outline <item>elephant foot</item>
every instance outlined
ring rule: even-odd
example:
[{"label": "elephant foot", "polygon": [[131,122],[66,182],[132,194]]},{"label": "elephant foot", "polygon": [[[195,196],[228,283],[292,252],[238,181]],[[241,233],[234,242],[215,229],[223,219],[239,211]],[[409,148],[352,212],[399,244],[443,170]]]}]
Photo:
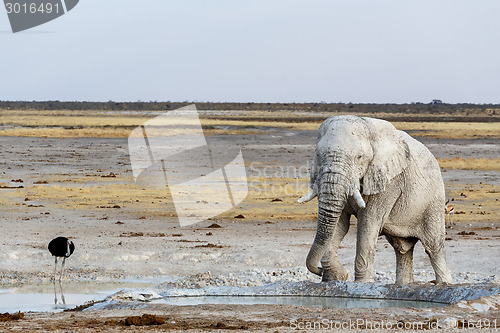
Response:
[{"label": "elephant foot", "polygon": [[347,281],[349,275],[348,271],[344,269],[340,272],[328,270],[324,269],[322,277],[322,282],[337,281]]},{"label": "elephant foot", "polygon": [[369,277],[358,277],[360,278],[355,278],[355,282],[368,283],[373,283],[374,281],[374,279]]},{"label": "elephant foot", "polygon": [[402,278],[396,278],[396,284],[409,284],[414,283],[414,281],[413,276],[410,278],[406,277]]},{"label": "elephant foot", "polygon": [[452,276],[444,278],[433,280],[432,279],[431,283],[434,282],[434,284],[445,285],[449,285],[453,284],[451,277]]}]

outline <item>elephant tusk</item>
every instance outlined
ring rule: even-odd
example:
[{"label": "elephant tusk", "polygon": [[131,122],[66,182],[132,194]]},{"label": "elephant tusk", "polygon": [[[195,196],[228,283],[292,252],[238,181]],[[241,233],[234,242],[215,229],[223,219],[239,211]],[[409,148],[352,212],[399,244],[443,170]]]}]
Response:
[{"label": "elephant tusk", "polygon": [[356,189],[354,193],[354,198],[359,208],[365,209],[366,205],[358,189]]},{"label": "elephant tusk", "polygon": [[307,194],[303,196],[299,199],[296,201],[299,203],[304,203],[308,202],[317,196],[317,193],[313,190],[311,189]]}]

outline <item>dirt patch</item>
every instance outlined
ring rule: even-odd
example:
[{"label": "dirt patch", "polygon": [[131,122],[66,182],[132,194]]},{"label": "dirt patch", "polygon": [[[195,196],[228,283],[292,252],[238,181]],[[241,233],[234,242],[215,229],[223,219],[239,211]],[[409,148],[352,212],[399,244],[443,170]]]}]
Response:
[{"label": "dirt patch", "polygon": [[476,233],[472,231],[470,232],[463,231],[456,233],[459,235],[476,235]]},{"label": "dirt patch", "polygon": [[160,318],[156,315],[150,314],[144,314],[141,316],[130,316],[119,322],[123,325],[126,326],[142,326],[161,325],[165,323],[164,319]]},{"label": "dirt patch", "polygon": [[[353,331],[388,332],[387,327],[417,331],[431,329],[457,328],[476,332],[478,328],[486,329],[485,324],[488,323],[492,332],[495,328],[494,323],[500,321],[500,311],[490,311],[486,313],[464,314],[463,309],[447,309],[447,313],[418,311],[407,309],[353,309],[312,308],[278,305],[218,305],[184,306],[180,307],[158,305],[148,309],[148,313],[140,315],[131,315],[132,310],[122,310],[90,311],[81,313],[31,314],[29,320],[2,323],[1,329],[28,332],[67,330],[69,324],[72,331],[79,332],[97,331],[120,332],[126,329],[134,329],[142,331],[188,331],[192,332],[207,331],[241,331],[290,332],[320,330],[339,331],[349,329]],[[145,311],[135,310],[140,313]]]},{"label": "dirt patch", "polygon": [[19,320],[24,319],[24,313],[20,312],[14,314],[6,313],[0,313],[0,322],[16,321]]},{"label": "dirt patch", "polygon": [[211,243],[207,243],[209,244],[201,245],[196,245],[195,248],[222,248],[225,246],[213,244]]},{"label": "dirt patch", "polygon": [[114,205],[112,206],[97,206],[97,208],[108,208],[119,209],[122,207],[119,205]]},{"label": "dirt patch", "polygon": [[144,233],[142,232],[125,232],[121,234],[120,233],[120,237],[140,237],[144,236]]}]

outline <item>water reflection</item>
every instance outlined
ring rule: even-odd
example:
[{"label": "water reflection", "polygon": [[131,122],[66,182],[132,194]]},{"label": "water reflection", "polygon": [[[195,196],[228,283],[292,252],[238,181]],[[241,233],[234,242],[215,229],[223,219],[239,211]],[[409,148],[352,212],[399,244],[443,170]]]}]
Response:
[{"label": "water reflection", "polygon": [[66,301],[65,301],[63,289],[63,285],[62,281],[56,282],[54,279],[53,283],[54,287],[54,300],[55,308],[57,309],[58,302],[57,291],[58,289],[56,285],[59,285],[61,300],[60,304],[65,305],[66,305]]},{"label": "water reflection", "polygon": [[389,308],[393,307],[404,308],[418,308],[445,307],[447,304],[432,302],[382,299],[341,298],[339,297],[318,297],[296,296],[198,296],[196,297],[169,297],[165,298],[166,303],[173,305],[188,305],[211,304],[269,304],[290,305],[310,307],[348,308]]}]

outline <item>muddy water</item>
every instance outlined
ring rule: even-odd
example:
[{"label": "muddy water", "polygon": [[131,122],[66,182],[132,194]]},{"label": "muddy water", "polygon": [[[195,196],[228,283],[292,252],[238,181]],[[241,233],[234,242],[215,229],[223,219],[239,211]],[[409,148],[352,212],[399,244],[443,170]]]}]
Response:
[{"label": "muddy water", "polygon": [[23,285],[10,288],[0,288],[0,313],[8,312],[11,313],[19,311],[24,312],[28,311],[45,312],[56,312],[73,308],[77,306],[93,300],[102,300],[108,296],[124,288],[141,288],[150,286],[154,283],[150,280],[143,280],[132,279],[128,280],[118,280],[114,282],[69,281],[64,283],[47,283]]},{"label": "muddy water", "polygon": [[13,292],[8,292],[0,294],[0,313],[4,313],[7,312],[12,313],[20,311],[23,312],[31,311],[40,312],[55,312],[76,307],[89,301],[102,299],[107,296],[104,294],[65,294],[64,297],[48,293],[31,293],[21,294]]},{"label": "muddy water", "polygon": [[290,305],[310,307],[348,308],[389,308],[393,307],[404,308],[420,308],[443,307],[447,306],[447,304],[433,302],[413,301],[397,300],[375,299],[346,298],[334,297],[289,296],[198,296],[196,297],[167,297],[164,299],[167,304],[174,305],[189,305],[212,304],[267,304]]},{"label": "muddy water", "polygon": [[[397,300],[348,298],[336,297],[292,296],[184,296],[174,297],[170,296],[158,302],[179,306],[207,304],[264,304],[291,305],[308,307],[349,308],[420,308],[443,307],[448,304],[432,302]],[[87,302],[102,300],[119,289],[97,290],[93,288],[71,288],[71,292],[61,291],[61,286],[56,284],[55,289],[48,285],[39,286],[38,288],[0,289],[0,313],[8,312],[13,313],[18,311],[25,312],[29,311],[40,312],[56,312],[70,309]],[[101,285],[95,287],[105,287]]]}]

